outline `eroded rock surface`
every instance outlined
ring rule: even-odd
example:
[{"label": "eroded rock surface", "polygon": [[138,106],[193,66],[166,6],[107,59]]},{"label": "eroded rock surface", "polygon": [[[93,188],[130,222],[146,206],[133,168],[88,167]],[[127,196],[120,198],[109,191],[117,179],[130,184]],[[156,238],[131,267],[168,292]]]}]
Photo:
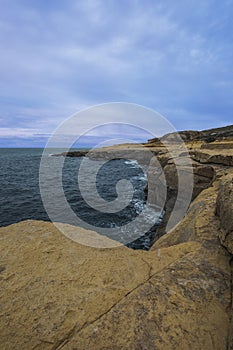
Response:
[{"label": "eroded rock surface", "polygon": [[232,349],[231,328],[232,306],[232,271],[229,263],[231,255],[219,242],[219,230],[221,223],[215,213],[218,182],[212,187],[203,191],[193,203],[186,217],[174,231],[160,238],[149,252],[131,250],[125,247],[110,249],[97,249],[81,245],[66,238],[50,223],[31,221],[23,222],[0,229],[1,249],[1,304],[0,325],[1,349],[65,349],[69,350],[128,349],[183,349],[205,349],[209,350]]},{"label": "eroded rock surface", "polygon": [[220,219],[220,229],[221,227],[220,236],[221,242],[227,249],[233,255],[233,173],[221,180],[220,184],[217,199],[216,213]]},{"label": "eroded rock surface", "polygon": [[[59,232],[53,224],[39,221],[26,221],[0,229],[0,348],[6,350],[18,349],[23,350],[129,350],[174,350],[233,350],[232,302],[233,298],[232,235],[233,223],[232,171],[231,162],[225,161],[232,151],[220,147],[215,150],[202,147],[198,132],[183,135],[191,152],[194,177],[193,201],[185,217],[174,230],[161,237],[153,246],[149,252],[132,250],[122,246],[109,249],[99,249],[80,244],[69,239]],[[177,189],[177,180],[174,162],[160,143],[158,147],[151,142],[148,146],[157,155],[167,178],[171,209]],[[205,134],[205,142],[215,141],[232,135],[232,126],[222,130],[215,129]],[[92,238],[96,243],[101,241],[97,233],[93,233]],[[149,174],[151,181],[150,185],[153,192],[153,174]],[[180,163],[188,173],[190,169]],[[188,156],[181,152],[180,158]]]}]

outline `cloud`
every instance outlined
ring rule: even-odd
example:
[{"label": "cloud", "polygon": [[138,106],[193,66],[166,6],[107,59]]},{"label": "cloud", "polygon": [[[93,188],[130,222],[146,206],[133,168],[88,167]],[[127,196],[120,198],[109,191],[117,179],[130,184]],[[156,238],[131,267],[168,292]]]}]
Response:
[{"label": "cloud", "polygon": [[2,0],[0,19],[0,72],[1,76],[0,91],[0,127],[35,129],[40,133],[50,133],[65,118],[84,107],[104,102],[118,101],[133,102],[153,108],[166,116],[175,126],[184,129],[190,126],[195,129],[220,125],[224,119],[227,123],[232,123],[232,101],[231,92],[233,88],[232,70],[233,56],[232,44],[233,40],[233,26],[230,15],[233,5],[231,1],[204,0],[198,4],[191,0],[187,6],[187,1],[181,0],[178,5],[170,0],[156,2],[149,0],[142,2],[136,0],[118,1],[85,0],[76,2],[62,1],[39,2],[34,0],[11,0],[11,8],[6,0]]},{"label": "cloud", "polygon": [[14,128],[10,128],[4,127],[6,128],[0,128],[0,137],[4,138],[7,137],[7,138],[12,137],[20,137],[24,138],[33,137],[47,137],[50,135],[48,134],[40,134],[39,135],[38,130],[34,129]]}]

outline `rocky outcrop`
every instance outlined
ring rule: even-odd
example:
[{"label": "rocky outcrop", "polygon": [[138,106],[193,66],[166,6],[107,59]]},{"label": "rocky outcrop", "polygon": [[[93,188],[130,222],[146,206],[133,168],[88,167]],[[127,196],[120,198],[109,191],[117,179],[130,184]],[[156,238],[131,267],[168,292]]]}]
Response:
[{"label": "rocky outcrop", "polygon": [[233,125],[229,126],[200,131],[195,131],[191,130],[185,131],[180,131],[178,136],[176,132],[170,133],[163,136],[159,138],[158,137],[148,140],[148,143],[143,144],[144,148],[140,147],[136,144],[123,144],[112,146],[100,148],[92,149],[91,151],[85,150],[63,152],[58,154],[54,154],[54,156],[80,157],[87,156],[93,159],[111,159],[115,156],[121,158],[124,153],[128,153],[129,158],[132,154],[131,151],[139,152],[139,157],[134,159],[139,159],[143,160],[143,156],[145,149],[149,150],[148,149],[156,155],[163,151],[165,146],[173,143],[178,144],[182,142],[194,144],[200,142],[202,148],[209,149],[223,149],[232,148],[232,142],[228,143],[225,142],[229,140],[233,141]]},{"label": "rocky outcrop", "polygon": [[[151,160],[150,166],[150,170],[148,173],[148,185],[147,189],[148,195],[148,202],[152,205],[156,205],[159,207],[164,206],[165,214],[162,224],[157,229],[157,236],[162,236],[166,231],[166,226],[173,211],[173,215],[175,203],[177,211],[181,210],[184,202],[187,201],[187,197],[189,196],[190,186],[189,180],[193,182],[193,186],[192,195],[190,199],[193,200],[205,189],[211,186],[215,178],[215,169],[210,165],[198,164],[200,163],[194,161],[187,163],[186,160],[186,154],[181,153],[177,165],[166,153]],[[180,191],[178,199],[178,181],[183,181],[187,178],[187,183],[183,183],[182,191]],[[158,161],[161,166],[159,174],[157,165]],[[166,200],[164,203],[164,193],[166,191]],[[190,178],[190,174],[194,174],[192,178]],[[179,201],[177,206],[177,200]]]},{"label": "rocky outcrop", "polygon": [[[223,140],[231,138],[233,139],[233,125],[232,125],[224,127],[211,129],[200,131],[195,131],[191,130],[187,131],[180,131],[179,134],[182,140],[186,142],[192,142],[196,141],[207,142],[207,143],[217,141]],[[177,138],[176,133],[170,133],[166,135],[165,135],[159,139],[157,138],[151,139],[147,142],[152,143],[156,143],[162,141],[177,142]]]},{"label": "rocky outcrop", "polygon": [[219,246],[220,228],[220,221],[215,214],[216,210],[216,204],[218,193],[220,193],[219,186],[219,179],[213,183],[213,185],[205,190],[192,202],[188,211],[185,217],[178,226],[170,233],[166,234],[162,237],[153,245],[152,250],[157,249],[163,247],[172,246],[186,242],[191,241],[195,241],[205,245],[212,244]]},{"label": "rocky outcrop", "polygon": [[216,164],[229,166],[233,166],[233,154],[229,154],[226,148],[225,152],[217,151],[219,152],[207,152],[207,150],[201,151],[193,151],[190,153],[192,158],[196,161],[205,164]]},{"label": "rocky outcrop", "polygon": [[[204,166],[193,163],[192,166],[193,167],[185,166],[181,168],[182,172],[187,173],[193,171],[193,177],[194,183],[193,194],[192,199],[196,198],[197,195],[204,189],[209,187],[213,180],[215,176],[215,171],[213,167],[208,165]],[[164,170],[166,181],[168,187],[168,191],[174,191],[177,189],[178,185],[178,178],[176,168],[176,164],[173,163],[165,165]]]},{"label": "rocky outcrop", "polygon": [[[193,170],[194,176],[193,200],[185,217],[172,231],[163,235],[153,246],[149,252],[132,250],[122,246],[108,249],[109,239],[103,245],[103,237],[94,232],[75,228],[83,238],[83,245],[65,237],[52,223],[33,221],[26,221],[0,229],[0,348],[6,350],[18,349],[51,350],[105,350],[109,349],[118,350],[124,349],[171,350],[229,350],[233,349],[233,311],[233,268],[232,263],[233,171],[231,165],[222,158],[220,162],[207,157],[203,163],[200,153],[210,155],[212,151],[201,148],[197,150],[191,141],[186,147],[190,148],[193,159],[191,166],[186,166],[182,160],[188,155],[181,152],[176,163],[162,146],[151,150],[158,155],[152,161],[151,174],[148,174],[149,184],[149,196],[155,200],[158,195],[153,186],[160,181],[164,185],[162,173],[156,170],[156,161],[160,162],[170,197],[166,204],[168,209],[172,210],[177,193],[177,166],[187,173]],[[89,247],[85,237],[94,242],[101,242],[102,248]],[[230,150],[218,149],[216,156],[231,156]]]},{"label": "rocky outcrop", "polygon": [[[152,205],[161,204],[161,191],[166,181],[167,191],[167,198],[165,204],[166,211],[163,222],[157,230],[157,236],[163,235],[166,231],[166,226],[169,221],[171,213],[174,213],[174,207],[177,213],[185,200],[186,200],[190,185],[189,183],[184,184],[180,195],[179,202],[177,197],[178,191],[178,180],[184,182],[180,175],[183,174],[183,178],[188,178],[188,174],[193,173],[193,186],[192,201],[205,189],[211,186],[216,177],[225,169],[226,173],[233,165],[233,142],[231,137],[233,129],[233,125],[229,127],[214,129],[208,131],[198,132],[193,132],[185,131],[180,133],[181,138],[186,141],[186,146],[189,152],[180,151],[179,144],[174,144],[173,148],[176,149],[175,153],[176,157],[171,157],[170,153],[165,147],[155,158],[157,162],[152,159],[151,164],[151,168],[148,174],[148,200]],[[215,136],[215,141],[212,143],[206,143],[206,137],[209,135]],[[164,139],[169,139],[172,143],[172,138],[175,134],[164,135]],[[162,171],[158,176],[156,168],[159,161]],[[189,155],[192,161],[187,163],[187,155]],[[204,135],[203,140],[199,136]],[[224,139],[224,141],[218,141]]]},{"label": "rocky outcrop", "polygon": [[[0,229],[1,250],[0,257],[1,300],[0,327],[1,349],[64,349],[71,350],[134,349],[162,350],[179,349],[186,350],[205,349],[209,350],[232,349],[232,269],[229,263],[231,256],[224,241],[225,248],[219,244],[220,228],[231,231],[231,226],[226,224],[232,212],[232,198],[228,196],[229,202],[223,207],[224,196],[229,194],[231,184],[228,178],[221,180],[219,192],[223,197],[218,196],[219,178],[214,182],[213,186],[203,191],[192,204],[186,216],[176,229],[160,238],[149,252],[131,250],[125,247],[106,249],[99,249],[81,245],[63,236],[51,223],[28,221]],[[216,199],[219,218],[216,214]]]},{"label": "rocky outcrop", "polygon": [[233,174],[230,174],[220,182],[220,184],[217,198],[216,213],[219,217],[220,221],[220,230],[219,235],[222,245],[225,246],[228,251],[233,255]]},{"label": "rocky outcrop", "polygon": [[226,150],[233,149],[233,143],[231,142],[214,142],[212,143],[204,143],[201,145],[201,149],[220,150],[218,149],[222,150]]},{"label": "rocky outcrop", "polygon": [[52,154],[52,156],[59,157],[57,156],[72,157],[83,157],[87,155],[88,151],[86,150],[82,151],[72,151],[64,152],[57,154]]}]

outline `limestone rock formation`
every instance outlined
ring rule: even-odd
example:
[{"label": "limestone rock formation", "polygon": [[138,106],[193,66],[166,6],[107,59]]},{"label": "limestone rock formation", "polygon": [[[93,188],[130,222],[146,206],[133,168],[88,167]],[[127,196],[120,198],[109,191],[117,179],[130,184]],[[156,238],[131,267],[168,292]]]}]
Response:
[{"label": "limestone rock formation", "polygon": [[[172,231],[165,234],[154,244],[149,252],[132,250],[123,246],[112,248],[95,248],[75,242],[62,234],[52,223],[37,221],[26,221],[0,229],[0,349],[41,350],[150,350],[233,350],[233,268],[232,264],[233,208],[233,173],[231,160],[233,148],[209,148],[201,147],[213,137],[215,142],[232,134],[232,126],[223,130],[217,129],[201,133],[186,133],[186,145],[192,156],[191,167],[186,167],[182,162],[187,155],[181,151],[177,156],[179,166],[186,172],[194,171],[194,183],[193,200],[185,217]],[[153,146],[153,142],[149,146],[150,151],[157,155],[157,159],[152,160],[151,174],[148,174],[148,194],[155,200],[158,195],[153,187],[160,178],[162,173],[156,172],[156,163],[158,159],[165,175],[168,188],[167,214],[172,210],[177,193],[177,175],[174,161],[163,145]],[[83,238],[86,234],[96,242],[101,242],[103,238],[94,233],[79,229]],[[204,138],[200,142],[200,135]]]},{"label": "limestone rock formation", "polygon": [[219,192],[218,193],[217,200],[216,213],[220,219],[220,227],[221,229],[220,234],[220,238],[221,242],[227,249],[233,255],[233,215],[232,217],[233,211],[233,174],[230,174],[220,182]]},{"label": "limestone rock formation", "polygon": [[84,151],[73,151],[63,152],[58,154],[54,154],[52,155],[57,157],[59,156],[70,157],[82,157],[87,156],[85,155],[89,152],[86,150],[82,150]]},{"label": "limestone rock formation", "polygon": [[1,249],[1,302],[0,325],[1,349],[66,349],[70,350],[127,349],[183,349],[205,349],[209,350],[232,349],[231,328],[232,306],[232,275],[229,252],[219,244],[219,228],[222,224],[215,212],[218,182],[212,187],[203,191],[193,203],[186,217],[174,231],[160,238],[149,252],[131,250],[125,247],[110,249],[99,249],[83,246],[64,237],[51,223],[28,221],[0,229]]},{"label": "limestone rock formation", "polygon": [[[148,185],[147,190],[149,204],[158,205],[162,202],[161,190],[165,185],[165,181],[167,188],[167,198],[165,204],[166,213],[162,224],[157,231],[157,236],[163,235],[166,231],[166,226],[169,221],[170,216],[173,211],[174,214],[174,207],[177,203],[179,205],[176,207],[177,213],[182,204],[186,200],[189,189],[189,183],[183,184],[181,198],[177,199],[178,189],[178,181],[182,180],[180,174],[184,174],[184,179],[186,174],[193,172],[193,187],[192,200],[196,198],[203,190],[208,188],[212,184],[216,177],[221,176],[221,172],[228,171],[233,165],[233,140],[232,136],[233,130],[233,126],[214,129],[208,131],[196,132],[185,131],[180,133],[181,138],[186,141],[185,143],[186,147],[189,152],[184,152],[176,142],[173,146],[175,157],[169,151],[165,146],[162,151],[159,145],[160,153],[154,157],[159,162],[162,169],[162,173],[158,174],[156,161],[151,160],[151,166],[148,175]],[[175,134],[170,134],[163,137],[166,140],[175,140]],[[207,141],[209,136],[214,137],[214,142],[208,144]],[[186,161],[188,156],[191,158],[191,162]],[[154,144],[151,140],[150,145]],[[163,180],[162,176],[166,177]]]},{"label": "limestone rock formation", "polygon": [[[221,141],[229,138],[233,139],[233,125],[223,127],[206,130],[200,131],[195,131],[191,130],[187,131],[183,131],[179,132],[181,139],[186,142],[192,142],[196,141],[207,142],[207,143],[217,141]],[[176,133],[169,133],[171,134],[164,135],[161,139],[162,141],[177,142],[177,138]],[[158,138],[148,140],[150,144],[158,142]]]},{"label": "limestone rock formation", "polygon": [[225,153],[223,150],[222,153],[219,149],[219,152],[203,150],[204,151],[195,151],[191,152],[191,155],[194,160],[201,163],[217,164],[229,166],[233,166],[233,155],[228,153],[226,148]]}]

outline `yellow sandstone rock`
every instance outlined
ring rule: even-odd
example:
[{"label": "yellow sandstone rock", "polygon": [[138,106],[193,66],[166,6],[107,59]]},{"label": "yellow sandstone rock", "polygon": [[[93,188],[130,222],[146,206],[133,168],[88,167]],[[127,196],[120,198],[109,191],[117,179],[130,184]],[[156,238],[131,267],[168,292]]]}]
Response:
[{"label": "yellow sandstone rock", "polygon": [[[232,302],[233,298],[232,265],[233,210],[232,165],[232,147],[224,151],[219,145],[214,152],[214,146],[203,148],[198,133],[182,134],[189,144],[195,166],[194,172],[197,180],[195,185],[199,184],[203,190],[192,203],[185,217],[173,231],[162,236],[153,246],[149,252],[132,250],[123,246],[112,248],[97,248],[89,247],[85,236],[95,245],[110,246],[112,242],[94,232],[78,229],[83,241],[83,245],[66,237],[51,223],[39,221],[26,221],[0,229],[0,349],[7,350],[136,350],[233,350],[232,328],[233,324]],[[172,163],[164,150],[162,166],[172,167]],[[213,129],[210,134],[202,136],[209,142],[218,129]],[[151,147],[156,140],[152,140],[150,147],[155,153],[158,146]],[[230,133],[225,127],[222,139]],[[71,236],[76,228],[70,227]]]},{"label": "yellow sandstone rock", "polygon": [[217,191],[214,187],[204,191],[193,203],[187,216],[174,231],[161,238],[149,252],[131,250],[125,247],[120,247],[109,249],[99,249],[81,245],[65,237],[50,223],[35,221],[26,221],[0,229],[1,249],[1,304],[0,323],[1,349],[68,349],[72,350],[101,349],[203,349],[212,350],[231,349],[232,343],[230,329],[232,292],[231,268],[229,263],[230,255],[219,243],[218,236],[220,221],[214,214]]}]

